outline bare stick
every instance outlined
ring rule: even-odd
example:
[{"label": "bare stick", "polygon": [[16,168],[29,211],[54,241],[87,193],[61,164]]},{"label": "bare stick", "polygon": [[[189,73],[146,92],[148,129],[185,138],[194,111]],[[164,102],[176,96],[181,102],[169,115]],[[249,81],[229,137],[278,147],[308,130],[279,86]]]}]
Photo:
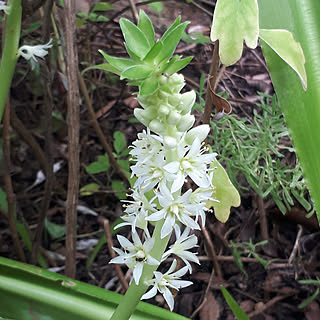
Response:
[{"label": "bare stick", "polygon": [[15,199],[14,201],[15,196],[13,192],[13,188],[10,173],[10,113],[9,109],[10,107],[7,99],[7,102],[4,113],[3,122],[3,156],[4,164],[3,177],[6,191],[7,195],[8,211],[8,217],[9,227],[14,247],[18,255],[20,261],[26,262],[26,260],[19,238],[16,226],[15,212],[14,205]]},{"label": "bare stick", "polygon": [[134,0],[129,0],[130,7],[132,12],[133,19],[136,25],[137,23],[138,25],[138,17],[139,17],[138,13]]},{"label": "bare stick", "polygon": [[288,265],[292,265],[292,263],[294,259],[296,256],[297,251],[299,247],[300,240],[302,235],[303,229],[301,225],[298,225],[299,230],[298,232],[294,246],[294,247],[291,253],[288,261]]},{"label": "bare stick", "polygon": [[75,0],[65,0],[64,5],[65,30],[66,46],[67,75],[68,85],[68,93],[67,97],[68,107],[68,149],[69,157],[68,168],[69,172],[68,179],[68,189],[66,211],[66,249],[67,253],[65,274],[70,277],[75,278],[76,274],[76,235],[77,213],[77,208],[79,188],[79,170],[80,166],[79,157],[79,132],[80,128],[79,109],[78,67],[78,58],[76,49],[75,26]]},{"label": "bare stick", "polygon": [[260,219],[259,218],[260,223],[261,235],[262,240],[269,240],[268,225],[265,208],[263,198],[259,196],[258,197],[258,208]]}]

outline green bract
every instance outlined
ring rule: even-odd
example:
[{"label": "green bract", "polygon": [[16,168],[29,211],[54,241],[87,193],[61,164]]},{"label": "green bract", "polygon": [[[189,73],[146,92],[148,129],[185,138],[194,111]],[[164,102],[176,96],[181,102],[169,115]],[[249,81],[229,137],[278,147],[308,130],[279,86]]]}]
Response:
[{"label": "green bract", "polygon": [[164,73],[171,75],[177,72],[186,66],[191,61],[192,57],[182,59],[181,56],[177,55],[170,59],[179,42],[188,22],[180,23],[180,17],[178,17],[172,25],[168,29],[159,41],[155,42],[155,34],[152,24],[150,20],[143,10],[140,10],[139,21],[137,26],[128,20],[123,18],[120,19],[120,25],[125,41],[125,45],[131,59],[120,58],[112,57],[100,50],[100,52],[104,57],[108,63],[97,66],[98,68],[119,74],[121,79],[129,79],[130,83],[139,86],[139,92],[141,96],[154,94],[159,87],[159,75]]},{"label": "green bract", "polygon": [[215,8],[211,32],[211,40],[214,41],[219,40],[219,53],[222,63],[228,66],[237,62],[241,58],[243,47],[243,41],[245,40],[248,47],[253,49],[256,47],[259,33],[259,20],[257,0],[247,0],[243,1],[239,0],[218,0]]}]

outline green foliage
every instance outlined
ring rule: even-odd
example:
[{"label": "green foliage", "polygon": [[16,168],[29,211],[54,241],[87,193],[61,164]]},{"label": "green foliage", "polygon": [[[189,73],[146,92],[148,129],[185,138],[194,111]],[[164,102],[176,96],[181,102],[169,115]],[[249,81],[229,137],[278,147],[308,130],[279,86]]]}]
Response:
[{"label": "green foliage", "polygon": [[245,255],[248,257],[253,257],[263,265],[265,269],[267,269],[270,262],[267,261],[260,257],[256,252],[256,248],[260,246],[262,246],[268,243],[268,241],[262,241],[255,244],[251,242],[253,241],[250,238],[249,242],[235,243],[232,241],[230,241],[230,246],[232,249],[234,258],[236,263],[242,272],[243,272],[247,275],[245,271],[244,270],[243,265],[241,259],[240,260],[241,255]]},{"label": "green foliage", "polygon": [[65,225],[61,225],[51,222],[47,219],[45,219],[45,227],[48,232],[52,238],[52,239],[56,239],[61,238],[65,235],[66,231],[66,229]]},{"label": "green foliage", "polygon": [[84,186],[80,189],[80,196],[88,196],[93,194],[94,192],[99,190],[100,188],[101,187],[97,184],[95,183],[91,183],[89,184],[88,184]]},{"label": "green foliage", "polygon": [[319,288],[320,284],[320,280],[318,279],[316,280],[310,279],[306,280],[303,280],[297,281],[301,284],[308,285],[314,285],[318,286],[318,287],[312,295],[307,298],[298,305],[298,308],[301,309],[305,308],[306,306],[317,298],[320,292]]},{"label": "green foliage", "polygon": [[257,46],[257,42],[259,33],[259,14],[257,0],[248,0],[244,1],[234,0],[218,0],[215,8],[211,32],[211,40],[214,41],[219,40],[219,55],[222,63],[228,66],[237,62],[241,58],[243,47],[243,41],[245,41],[248,47],[253,49]]},{"label": "green foliage", "polygon": [[210,39],[202,34],[201,32],[191,32],[189,33],[183,32],[181,40],[182,40],[187,43],[192,43],[203,44],[210,43]]},{"label": "green foliage", "polygon": [[245,313],[241,308],[230,294],[227,289],[226,289],[222,286],[221,285],[221,290],[226,301],[233,313],[237,319],[238,320],[249,320],[248,316]]},{"label": "green foliage", "polygon": [[120,25],[125,41],[125,46],[131,59],[118,58],[112,57],[100,50],[99,52],[103,55],[107,62],[106,64],[95,66],[120,75],[120,79],[129,79],[129,85],[134,85],[139,86],[139,90],[140,95],[149,95],[154,93],[159,87],[159,75],[165,73],[170,75],[177,72],[183,68],[191,61],[191,57],[183,59],[181,56],[175,56],[170,60],[183,34],[188,22],[180,23],[180,16],[175,21],[167,30],[159,41],[155,42],[155,34],[152,24],[150,20],[143,10],[140,10],[139,21],[137,26],[127,19],[121,18]]},{"label": "green foliage", "polygon": [[86,167],[86,169],[87,173],[91,174],[95,174],[107,171],[109,169],[110,165],[109,158],[107,154],[107,153],[101,156],[98,156],[98,160],[92,163]]},{"label": "green foliage", "polygon": [[270,194],[283,214],[294,205],[294,197],[307,211],[311,210],[311,205],[306,199],[308,192],[299,162],[291,164],[287,162],[286,154],[295,153],[288,138],[288,131],[278,104],[275,98],[261,95],[261,104],[258,109],[254,109],[253,121],[251,123],[249,119],[239,119],[234,115],[230,115],[223,118],[216,122],[210,122],[213,128],[214,134],[211,138],[214,145],[214,149],[219,155],[220,161],[225,163],[229,177],[234,185],[239,189],[241,188],[237,181],[237,177],[243,175],[253,190],[265,199]]}]

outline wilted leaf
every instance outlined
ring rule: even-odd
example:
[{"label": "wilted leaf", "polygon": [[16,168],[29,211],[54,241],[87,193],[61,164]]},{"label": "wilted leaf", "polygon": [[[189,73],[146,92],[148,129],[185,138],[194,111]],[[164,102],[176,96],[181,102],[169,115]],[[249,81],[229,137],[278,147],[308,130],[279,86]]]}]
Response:
[{"label": "wilted leaf", "polygon": [[200,311],[200,319],[203,320],[209,320],[207,319],[214,320],[219,320],[220,316],[220,308],[219,304],[216,300],[212,293],[209,291],[206,297],[206,301],[204,305]]},{"label": "wilted leaf", "polygon": [[271,29],[260,29],[259,37],[273,50],[297,73],[301,81],[304,91],[307,87],[307,77],[305,67],[305,59],[303,51],[300,43],[295,40],[291,32],[287,30]]},{"label": "wilted leaf", "polygon": [[215,159],[212,165],[215,168],[213,174],[213,178],[212,182],[215,189],[212,195],[213,198],[220,202],[214,201],[208,201],[206,205],[208,208],[213,207],[216,218],[220,221],[224,223],[228,220],[230,214],[230,210],[231,206],[236,207],[240,206],[240,196],[237,190],[233,185],[230,180],[226,172],[219,162]]},{"label": "wilted leaf", "polygon": [[235,63],[241,58],[243,47],[243,41],[246,41],[247,46],[253,49],[256,47],[259,33],[259,17],[257,0],[247,0],[243,1],[239,0],[218,0],[215,8],[211,31],[211,40],[214,41],[219,40],[219,53],[222,63],[227,66]]}]

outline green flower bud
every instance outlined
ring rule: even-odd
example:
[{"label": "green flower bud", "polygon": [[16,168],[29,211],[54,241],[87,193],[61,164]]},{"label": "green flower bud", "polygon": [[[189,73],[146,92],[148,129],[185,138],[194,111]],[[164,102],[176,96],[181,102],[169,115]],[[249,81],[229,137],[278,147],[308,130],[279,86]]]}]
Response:
[{"label": "green flower bud", "polygon": [[170,110],[168,106],[163,104],[162,106],[161,104],[159,108],[158,111],[159,116],[165,116],[169,114]]},{"label": "green flower bud", "polygon": [[200,140],[201,143],[206,138],[210,130],[210,129],[209,125],[205,124],[204,124],[194,128],[187,132],[187,133],[185,136],[185,141],[188,145],[192,145],[196,137],[197,138]]},{"label": "green flower bud", "polygon": [[193,125],[195,121],[195,117],[192,115],[187,114],[183,116],[182,116],[178,124],[177,125],[177,130],[180,132],[184,132],[191,128]]},{"label": "green flower bud", "polygon": [[171,110],[167,119],[167,123],[170,125],[175,125],[180,121],[181,117],[181,116],[176,110],[172,110],[172,112]]},{"label": "green flower bud", "polygon": [[177,140],[174,138],[169,136],[165,136],[163,142],[164,140],[164,145],[166,149],[172,149],[176,148],[177,144]]},{"label": "green flower bud", "polygon": [[181,110],[181,114],[184,115],[190,112],[195,102],[196,98],[196,93],[192,90],[181,95],[179,109]]},{"label": "green flower bud", "polygon": [[149,107],[142,111],[142,113],[141,113],[144,118],[151,121],[151,120],[156,118],[157,116],[157,110],[155,108],[151,107]]},{"label": "green flower bud", "polygon": [[165,125],[160,121],[156,119],[155,119],[150,122],[148,128],[149,126],[150,130],[156,133],[161,134],[165,131]]},{"label": "green flower bud", "polygon": [[135,108],[134,110],[134,114],[135,116],[138,120],[139,121],[147,127],[148,127],[150,120],[146,119],[143,115],[143,113],[145,110],[139,108]]},{"label": "green flower bud", "polygon": [[170,105],[171,105],[175,108],[180,105],[181,95],[176,93],[177,94],[172,94],[168,97],[168,101]]},{"label": "green flower bud", "polygon": [[185,84],[183,75],[175,73],[176,74],[171,75],[168,79],[168,86],[170,87],[171,91],[171,92],[178,93],[179,93],[182,88],[183,88]]}]

